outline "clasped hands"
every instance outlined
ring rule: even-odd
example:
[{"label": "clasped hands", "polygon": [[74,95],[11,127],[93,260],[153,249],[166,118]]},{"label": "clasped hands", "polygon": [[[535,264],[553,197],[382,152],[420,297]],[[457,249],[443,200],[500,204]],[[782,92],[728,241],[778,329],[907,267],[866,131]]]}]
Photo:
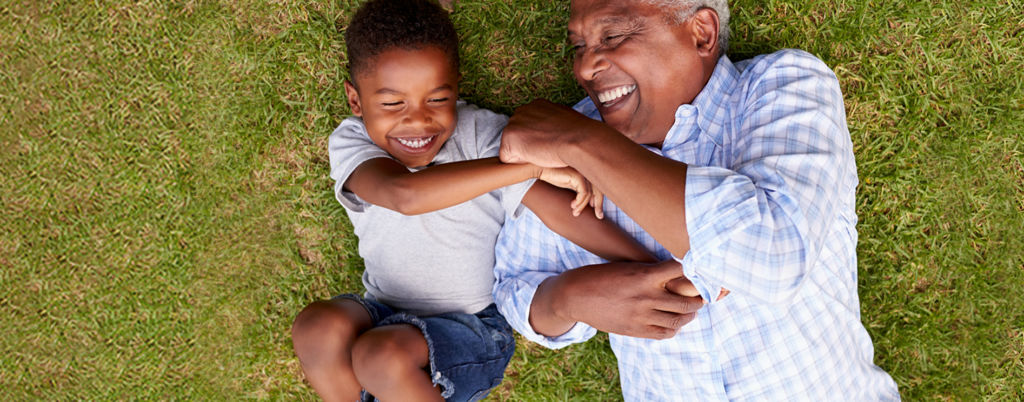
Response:
[{"label": "clasped hands", "polygon": [[[601,331],[629,336],[662,339],[674,336],[680,328],[694,319],[697,313],[706,303],[690,280],[683,276],[681,265],[673,259],[655,264],[635,263],[618,263],[595,265],[574,269],[552,278],[544,286],[544,313],[556,316],[556,320],[547,322],[584,322]],[[573,204],[574,214],[578,214],[588,202],[600,213],[603,194],[565,161],[560,153],[583,136],[608,127],[569,108],[543,100],[536,100],[516,110],[503,134],[499,158],[505,163],[529,163],[545,168],[549,175],[541,174],[540,179],[557,186],[577,190],[577,197]],[[718,300],[728,294],[728,290],[721,289]],[[590,196],[581,195],[581,191],[588,191]],[[557,325],[549,328],[566,329]]]}]

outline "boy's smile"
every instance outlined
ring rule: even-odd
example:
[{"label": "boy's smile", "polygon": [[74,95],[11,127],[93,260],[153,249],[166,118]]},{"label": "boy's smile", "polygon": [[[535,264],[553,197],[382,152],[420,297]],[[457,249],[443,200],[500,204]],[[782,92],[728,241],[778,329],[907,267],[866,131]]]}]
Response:
[{"label": "boy's smile", "polygon": [[421,167],[429,164],[453,132],[457,120],[456,107],[459,75],[447,54],[437,47],[427,47],[420,49],[390,49],[374,57],[371,69],[354,77],[355,85],[349,82],[344,83],[353,114],[362,118],[372,141],[407,167]]}]

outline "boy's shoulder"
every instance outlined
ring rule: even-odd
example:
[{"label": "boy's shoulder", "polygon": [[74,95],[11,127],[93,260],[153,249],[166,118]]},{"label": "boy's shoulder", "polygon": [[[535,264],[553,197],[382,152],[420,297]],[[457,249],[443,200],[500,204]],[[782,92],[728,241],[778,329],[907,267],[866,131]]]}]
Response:
[{"label": "boy's shoulder", "polygon": [[507,123],[508,117],[504,115],[476,105],[467,102],[463,100],[458,100],[456,106],[456,110],[458,118],[458,126],[470,125],[478,129],[481,127],[494,127],[503,128]]},{"label": "boy's shoulder", "polygon": [[484,158],[496,155],[497,148],[500,144],[500,135],[508,121],[508,117],[484,108],[460,100],[457,104],[457,124],[453,134],[439,156],[443,161],[449,161]]},{"label": "boy's shoulder", "polygon": [[366,129],[366,126],[362,118],[358,116],[353,115],[343,119],[341,123],[337,126],[331,134],[331,138],[364,138],[369,140],[369,135]]}]

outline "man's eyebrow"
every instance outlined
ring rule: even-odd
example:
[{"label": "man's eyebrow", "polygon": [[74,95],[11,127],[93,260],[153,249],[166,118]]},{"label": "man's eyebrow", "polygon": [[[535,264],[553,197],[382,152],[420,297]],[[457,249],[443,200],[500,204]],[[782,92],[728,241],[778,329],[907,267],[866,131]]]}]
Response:
[{"label": "man's eyebrow", "polygon": [[[641,24],[642,19],[634,16],[613,15],[600,18],[594,24],[602,29],[610,25],[619,25],[628,24],[632,28]],[[571,28],[567,28],[567,37],[578,36]]]},{"label": "man's eyebrow", "polygon": [[598,19],[597,23],[600,25],[608,25],[624,23],[634,20],[634,18],[626,16],[618,15],[609,16]]}]

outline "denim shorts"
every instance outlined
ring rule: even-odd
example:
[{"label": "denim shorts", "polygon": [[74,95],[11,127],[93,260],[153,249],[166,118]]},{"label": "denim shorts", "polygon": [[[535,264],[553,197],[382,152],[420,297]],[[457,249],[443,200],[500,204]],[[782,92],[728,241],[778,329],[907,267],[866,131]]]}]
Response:
[{"label": "denim shorts", "polygon": [[[420,317],[396,310],[382,303],[352,294],[345,294],[335,297],[357,301],[369,312],[374,327],[396,324],[410,324],[420,329],[423,333],[429,349],[429,369],[432,382],[441,387],[442,396],[447,401],[477,401],[487,396],[490,390],[500,384],[506,367],[513,356],[515,344],[512,329],[493,304],[475,314],[449,313]],[[364,391],[363,401],[372,401],[376,399]]]}]

